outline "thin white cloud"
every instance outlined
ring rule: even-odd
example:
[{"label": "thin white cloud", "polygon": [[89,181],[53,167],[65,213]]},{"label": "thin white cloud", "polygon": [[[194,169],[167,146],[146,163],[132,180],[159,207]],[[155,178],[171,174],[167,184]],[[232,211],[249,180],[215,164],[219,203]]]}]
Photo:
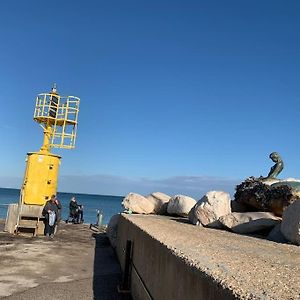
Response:
[{"label": "thin white cloud", "polygon": [[233,194],[235,187],[240,181],[226,178],[202,176],[178,176],[161,179],[139,178],[135,179],[109,175],[91,175],[87,176],[75,175],[65,175],[60,177],[59,184],[61,191],[72,192],[76,192],[101,194],[124,195],[130,192],[135,192],[143,194],[147,194],[158,191],[166,193],[170,195],[181,194],[189,195],[195,198],[201,198],[207,191],[214,190],[221,190]]},{"label": "thin white cloud", "polygon": [[[221,190],[229,193],[233,195],[235,187],[242,180],[210,176],[176,176],[162,179],[140,178],[130,178],[118,176],[102,174],[96,175],[63,175],[59,176],[59,185],[58,190],[62,192],[95,194],[114,195],[125,195],[130,192],[135,192],[145,195],[154,192],[160,191],[170,195],[183,194],[199,199],[207,192],[211,190]],[[22,179],[21,177],[8,177],[2,176],[0,179],[0,187],[19,188],[21,187]]]}]

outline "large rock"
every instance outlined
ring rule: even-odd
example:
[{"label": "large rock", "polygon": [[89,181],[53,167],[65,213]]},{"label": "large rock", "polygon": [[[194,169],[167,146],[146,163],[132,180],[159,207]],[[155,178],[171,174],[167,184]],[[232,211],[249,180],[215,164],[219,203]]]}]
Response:
[{"label": "large rock", "polygon": [[236,192],[234,196],[235,200],[238,202],[251,207],[253,209],[254,208],[259,211],[269,211],[274,213],[278,216],[282,216],[282,214],[285,208],[295,201],[299,199],[300,195],[299,189],[295,187],[300,186],[299,182],[295,181],[287,180],[268,180],[261,178],[249,177],[244,181],[240,184],[236,186]]},{"label": "large rock", "polygon": [[199,200],[192,209],[189,214],[189,218],[190,222],[196,225],[200,223],[205,226],[216,228],[221,227],[219,221],[218,222],[219,217],[226,215],[231,213],[231,201],[230,196],[228,193],[221,191],[210,191]]},{"label": "large rock", "polygon": [[117,214],[112,216],[109,222],[106,230],[106,234],[108,237],[110,241],[112,247],[115,248],[116,248],[117,239],[118,225],[120,217],[120,214]]},{"label": "large rock", "polygon": [[167,213],[171,215],[175,215],[182,216],[186,217],[192,208],[196,203],[196,200],[190,197],[182,195],[176,195],[172,197],[171,198],[168,203],[167,209]]},{"label": "large rock", "polygon": [[279,223],[270,231],[267,237],[268,240],[273,241],[279,243],[287,243],[288,241],[284,236],[281,231],[281,223]]},{"label": "large rock", "polygon": [[293,203],[284,210],[281,226],[281,231],[285,238],[292,243],[298,245],[300,245],[300,200],[297,200],[297,201]]},{"label": "large rock", "polygon": [[[231,212],[249,212],[251,208],[251,207],[248,206],[242,203],[240,203],[236,201],[231,201]],[[255,211],[254,207],[251,211]]]},{"label": "large rock", "polygon": [[130,193],[123,199],[122,204],[125,209],[131,212],[141,214],[149,214],[154,213],[155,206],[153,202],[141,195],[136,193]]},{"label": "large rock", "polygon": [[268,229],[270,230],[280,222],[281,218],[277,217],[273,214],[269,212],[248,212],[246,213],[232,213],[225,216],[220,217],[219,220],[224,226],[236,233],[252,233]]},{"label": "large rock", "polygon": [[154,213],[164,215],[162,214],[166,214],[167,210],[168,203],[171,197],[170,196],[160,192],[155,192],[145,197],[154,205]]}]

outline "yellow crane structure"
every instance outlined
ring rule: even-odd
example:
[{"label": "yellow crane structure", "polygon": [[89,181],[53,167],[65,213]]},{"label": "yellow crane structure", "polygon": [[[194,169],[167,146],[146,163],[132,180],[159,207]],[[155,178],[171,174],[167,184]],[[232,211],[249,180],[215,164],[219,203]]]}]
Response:
[{"label": "yellow crane structure", "polygon": [[19,203],[10,205],[8,210],[6,222],[6,231],[17,233],[23,228],[34,228],[34,234],[41,232],[41,211],[47,200],[51,199],[51,195],[56,194],[57,190],[58,175],[61,156],[51,153],[51,148],[58,148],[71,149],[75,147],[80,99],[74,96],[59,96],[55,83],[50,93],[42,93],[37,96],[36,101],[33,118],[43,129],[44,134],[43,143],[39,151],[27,153],[25,173],[20,193]]}]

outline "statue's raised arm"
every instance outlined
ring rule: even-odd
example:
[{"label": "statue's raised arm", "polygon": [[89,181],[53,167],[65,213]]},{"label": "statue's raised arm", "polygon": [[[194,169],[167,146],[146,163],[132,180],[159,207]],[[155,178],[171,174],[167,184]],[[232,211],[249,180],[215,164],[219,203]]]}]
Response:
[{"label": "statue's raised arm", "polygon": [[268,178],[276,178],[279,173],[283,170],[284,164],[280,156],[277,152],[272,152],[269,156],[272,161],[275,162],[275,165],[271,167],[270,171],[267,177]]}]

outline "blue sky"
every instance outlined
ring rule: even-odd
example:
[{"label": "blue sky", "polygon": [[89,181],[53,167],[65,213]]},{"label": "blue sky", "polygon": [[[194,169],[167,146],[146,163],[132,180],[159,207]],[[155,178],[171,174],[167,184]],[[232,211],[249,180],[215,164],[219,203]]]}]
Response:
[{"label": "blue sky", "polygon": [[220,1],[155,1],[130,0],[126,1],[12,1],[1,2],[0,19],[0,130],[2,143],[0,150],[0,187],[20,187],[23,177],[26,153],[40,149],[42,141],[42,129],[32,119],[36,94],[50,91],[51,84],[56,81],[60,95],[74,95],[81,98],[77,144],[74,150],[52,150],[62,156],[59,183],[59,191],[121,195],[132,191],[146,194],[157,190],[171,194],[183,193],[198,198],[210,189],[220,189],[233,193],[235,184],[251,175],[266,175],[272,165],[267,155],[277,150],[284,158],[285,168],[279,177],[300,177],[300,144],[298,136],[300,104],[300,1]]}]

